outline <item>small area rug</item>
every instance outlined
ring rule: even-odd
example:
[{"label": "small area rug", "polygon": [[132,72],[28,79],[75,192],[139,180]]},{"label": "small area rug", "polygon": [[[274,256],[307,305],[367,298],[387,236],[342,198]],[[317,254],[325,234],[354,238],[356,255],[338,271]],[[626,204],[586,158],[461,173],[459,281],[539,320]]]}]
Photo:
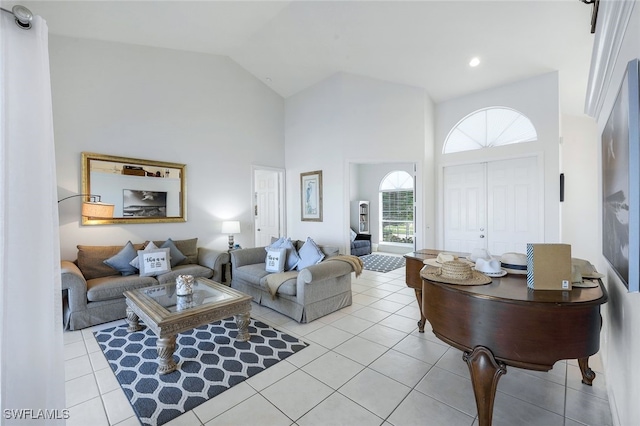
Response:
[{"label": "small area rug", "polygon": [[128,333],[126,324],[95,332],[95,337],[124,392],[142,424],[154,426],[161,425],[190,410],[237,384],[275,364],[307,346],[301,341],[252,318],[249,328],[251,339],[247,342],[236,341],[237,327],[233,317],[181,333],[177,337],[174,358],[178,364],[178,370],[164,375],[157,375],[156,335],[148,328],[138,332]]},{"label": "small area rug", "polygon": [[405,266],[405,258],[401,256],[394,256],[374,254],[362,256],[360,258],[364,264],[364,269],[372,271],[382,272],[385,273]]}]

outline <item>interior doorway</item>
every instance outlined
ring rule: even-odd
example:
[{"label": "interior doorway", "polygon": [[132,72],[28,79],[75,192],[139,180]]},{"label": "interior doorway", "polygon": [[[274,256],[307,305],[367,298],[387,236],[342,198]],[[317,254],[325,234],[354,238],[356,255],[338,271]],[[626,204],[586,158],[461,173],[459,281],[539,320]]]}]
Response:
[{"label": "interior doorway", "polygon": [[[368,202],[368,210],[369,232],[371,236],[372,250],[403,254],[414,250],[423,244],[423,210],[421,194],[423,190],[421,169],[418,163],[412,162],[348,162],[349,190],[346,194],[348,198],[346,205],[347,209],[345,215],[348,225],[354,232],[358,232],[360,225],[360,202]],[[414,179],[414,221],[413,228],[414,232],[412,244],[382,243],[382,226],[380,184],[388,174],[399,170],[406,171]],[[345,230],[348,239],[349,230]],[[345,245],[349,247],[350,241]]]},{"label": "interior doorway", "polygon": [[254,239],[256,247],[265,246],[270,244],[273,237],[277,238],[286,234],[285,223],[285,191],[284,169],[253,166],[253,181],[252,200],[254,220]]}]

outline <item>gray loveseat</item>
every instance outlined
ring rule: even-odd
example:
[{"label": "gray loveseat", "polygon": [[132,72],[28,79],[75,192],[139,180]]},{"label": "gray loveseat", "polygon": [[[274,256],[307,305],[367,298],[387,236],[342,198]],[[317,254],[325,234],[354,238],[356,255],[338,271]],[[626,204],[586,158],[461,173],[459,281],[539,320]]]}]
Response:
[{"label": "gray loveseat", "polygon": [[[74,261],[63,260],[61,264],[62,280],[62,287],[64,298],[64,313],[65,329],[76,330],[126,317],[126,305],[123,292],[159,284],[174,283],[177,276],[185,274],[212,279],[219,282],[222,280],[222,267],[230,261],[228,253],[205,248],[197,248],[197,238],[174,241],[175,245],[186,258],[179,264],[172,267],[171,271],[157,276],[123,275],[103,262],[120,252],[124,246],[78,246],[78,258]],[[135,250],[142,250],[145,244],[134,244]],[[164,241],[153,242],[160,248]]]},{"label": "gray loveseat", "polygon": [[[231,252],[232,277],[231,287],[252,296],[255,302],[275,310],[302,323],[306,323],[352,304],[351,281],[351,273],[355,270],[349,262],[335,260],[339,253],[339,248],[330,246],[318,246],[326,257],[322,262],[305,268],[298,272],[271,273],[267,272],[265,261],[266,254],[265,247],[252,248],[235,250]],[[282,278],[287,278],[278,288],[274,298],[270,293],[267,286],[267,277],[271,275],[276,278],[278,274],[284,274]],[[297,249],[300,249],[303,242],[297,241]],[[344,260],[353,256],[338,256]]]}]

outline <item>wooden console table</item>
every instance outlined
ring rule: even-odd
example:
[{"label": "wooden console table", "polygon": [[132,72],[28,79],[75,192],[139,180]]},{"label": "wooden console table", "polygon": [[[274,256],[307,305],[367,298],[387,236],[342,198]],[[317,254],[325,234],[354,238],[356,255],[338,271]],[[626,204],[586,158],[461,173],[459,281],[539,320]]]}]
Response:
[{"label": "wooden console table", "polygon": [[[577,359],[585,385],[590,385],[596,374],[588,367],[588,358],[599,351],[601,322],[600,305],[606,303],[608,295],[600,280],[596,288],[575,288],[570,291],[529,290],[526,286],[526,276],[508,275],[502,278],[493,278],[491,284],[479,286],[462,286],[443,284],[423,279],[421,311],[431,325],[434,333],[440,339],[454,347],[464,351],[463,359],[469,367],[478,413],[480,426],[491,426],[494,400],[499,378],[506,373],[506,365],[533,370],[549,371],[559,359]],[[407,261],[407,274],[410,269]]]}]

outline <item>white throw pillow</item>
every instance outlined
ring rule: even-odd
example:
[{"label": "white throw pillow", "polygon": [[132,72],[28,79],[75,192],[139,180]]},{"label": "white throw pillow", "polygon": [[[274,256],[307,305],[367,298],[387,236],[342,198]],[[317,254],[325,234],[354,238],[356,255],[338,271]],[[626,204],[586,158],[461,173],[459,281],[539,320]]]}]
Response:
[{"label": "white throw pillow", "polygon": [[[149,241],[148,245],[145,247],[143,251],[149,251],[154,250],[159,248],[151,241]],[[132,260],[131,259],[130,265],[138,269],[140,269],[139,262],[139,255]],[[138,255],[139,253],[141,251],[138,251]]]},{"label": "white throw pillow", "polygon": [[290,238],[281,237],[277,240],[273,242],[270,246],[265,247],[265,250],[273,249],[278,248],[285,248],[287,253],[285,266],[285,270],[287,271],[295,269],[297,264],[300,259],[294,244],[293,243]]},{"label": "white throw pillow", "polygon": [[283,247],[281,248],[271,248],[267,250],[265,262],[266,266],[265,270],[268,272],[278,273],[280,272],[284,272],[285,263],[287,255],[287,250]]},{"label": "white throw pillow", "polygon": [[149,250],[142,250],[138,251],[139,265],[140,276],[155,276],[166,273],[171,271],[170,256],[170,248],[159,248],[161,249]]},{"label": "white throw pillow", "polygon": [[312,239],[308,237],[306,241],[303,245],[298,252],[300,259],[296,267],[299,271],[309,266],[314,265],[319,263],[323,260],[325,256],[324,254]]},{"label": "white throw pillow", "polygon": [[350,229],[350,237],[352,242],[355,241],[356,237],[357,237],[357,233],[352,229]]}]

